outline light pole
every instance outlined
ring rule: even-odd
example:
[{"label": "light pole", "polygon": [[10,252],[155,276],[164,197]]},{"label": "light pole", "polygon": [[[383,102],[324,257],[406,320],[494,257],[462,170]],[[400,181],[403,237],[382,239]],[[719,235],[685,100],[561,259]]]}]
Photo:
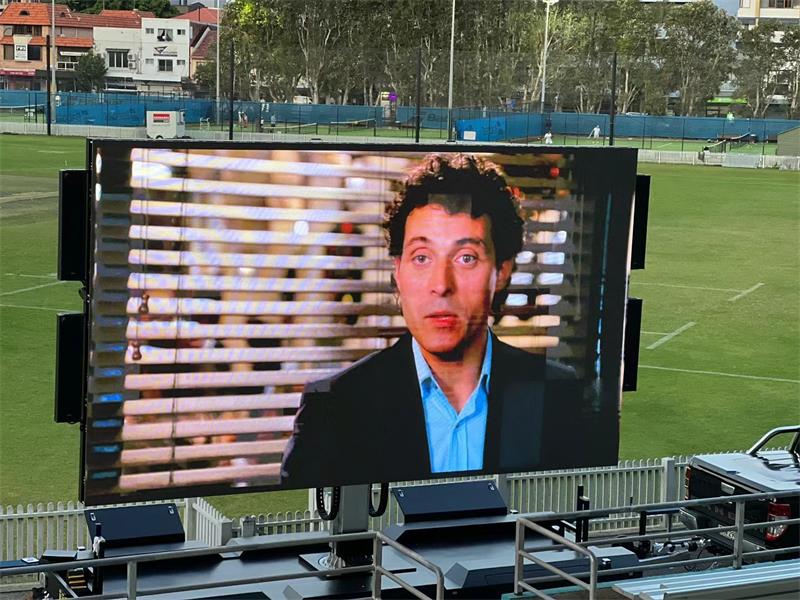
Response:
[{"label": "light pole", "polygon": [[216,18],[217,18],[216,35],[217,38],[216,43],[216,105],[215,103],[216,111],[216,123],[221,124],[220,87],[220,50],[221,38],[220,31],[221,21],[220,0],[216,0],[215,4],[217,9]]},{"label": "light pole", "polygon": [[450,59],[449,64],[448,110],[448,115],[447,126],[448,134],[447,138],[449,142],[454,139],[453,132],[452,111],[453,105],[453,92],[454,70],[454,49],[455,27],[455,16],[456,0],[452,0],[451,15]]},{"label": "light pole", "polygon": [[[51,82],[50,82],[52,93],[51,98],[51,102],[55,102],[54,98],[57,93],[57,83],[56,79],[57,59],[55,39],[56,39],[55,22],[55,0],[51,0],[51,34],[50,38],[51,42],[52,67],[51,74]],[[54,108],[51,104],[50,108],[51,120],[54,121],[55,113]]]},{"label": "light pole", "polygon": [[543,0],[546,6],[546,13],[544,37],[544,41],[542,55],[542,83],[541,88],[540,111],[543,115],[545,106],[546,80],[546,69],[547,61],[549,25],[549,21],[550,5],[558,2],[560,0]]}]

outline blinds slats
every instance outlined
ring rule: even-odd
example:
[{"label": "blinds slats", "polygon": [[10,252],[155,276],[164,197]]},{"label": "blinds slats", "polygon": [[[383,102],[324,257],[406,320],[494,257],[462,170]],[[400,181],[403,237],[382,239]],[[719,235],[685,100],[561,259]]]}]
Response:
[{"label": "blinds slats", "polygon": [[284,417],[241,418],[206,420],[190,420],[158,423],[126,424],[120,434],[121,441],[127,442],[132,441],[155,440],[236,434],[279,432],[292,432],[294,416]]},{"label": "blinds slats", "polygon": [[321,323],[312,325],[300,324],[202,324],[195,321],[180,319],[165,321],[142,321],[131,319],[127,327],[126,335],[128,339],[200,339],[207,338],[216,339],[221,338],[226,339],[301,338],[371,338],[375,337],[386,338],[399,337],[407,330],[403,327],[373,327],[359,324],[353,326]]},{"label": "blinds slats", "polygon": [[300,221],[330,223],[346,223],[379,225],[383,222],[381,215],[376,213],[360,213],[348,211],[313,209],[295,209],[246,206],[185,203],[148,200],[133,200],[130,204],[130,213],[151,216],[158,216],[192,218],[220,218],[259,221]]},{"label": "blinds slats", "polygon": [[260,478],[267,478],[276,479],[280,472],[280,463],[272,464],[240,465],[178,471],[155,472],[140,474],[124,474],[119,477],[119,486],[121,490],[140,490],[160,488],[178,485],[184,486],[241,481]]},{"label": "blinds slats", "polygon": [[133,273],[128,277],[128,288],[132,290],[230,291],[245,292],[339,293],[358,292],[393,293],[393,287],[387,274],[383,277],[384,281],[374,281],[361,279],[267,278],[234,276],[184,275]]},{"label": "blinds slats", "polygon": [[263,254],[187,251],[155,250],[149,249],[133,249],[129,251],[129,263],[133,265],[174,266],[204,266],[246,268],[324,269],[329,270],[341,269],[366,270],[389,270],[393,268],[392,260],[361,257],[307,255]]},{"label": "blinds slats", "polygon": [[298,198],[308,200],[328,200],[332,201],[384,203],[392,197],[390,192],[352,188],[335,188],[315,186],[306,186],[194,179],[177,177],[140,175],[135,172],[138,163],[134,163],[134,175],[131,179],[131,187],[147,189],[151,191],[177,192],[204,195],[220,195],[280,198]]},{"label": "blinds slats", "polygon": [[135,149],[131,153],[132,160],[185,168],[190,167],[229,171],[240,171],[248,173],[278,174],[285,175],[289,174],[313,177],[371,178],[380,179],[402,179],[406,174],[402,171],[392,170],[384,164],[379,167],[370,167],[310,162],[300,162],[227,156],[189,152],[178,152],[169,150]]},{"label": "blinds slats", "polygon": [[298,408],[301,397],[301,393],[284,393],[282,394],[261,394],[184,397],[172,397],[132,400],[126,400],[121,413],[125,416],[137,416],[161,414],[173,414],[243,410],[261,410]]},{"label": "blinds slats", "polygon": [[146,448],[125,450],[121,452],[119,461],[122,466],[137,466],[159,464],[167,464],[174,461],[184,461],[250,456],[282,454],[288,442],[286,439],[265,441],[201,444],[178,446]]},{"label": "blinds slats", "polygon": [[370,353],[368,349],[355,349],[337,347],[281,348],[226,348],[204,349],[163,349],[150,346],[139,346],[138,351],[139,358],[134,358],[134,349],[128,348],[125,361],[128,364],[139,364],[143,365],[160,364],[164,365],[173,364],[236,363],[273,363],[291,361],[301,362],[308,361],[334,361],[357,360]]},{"label": "blinds slats", "polygon": [[339,369],[307,369],[287,371],[243,371],[221,372],[201,372],[154,374],[129,374],[124,377],[125,390],[152,390],[171,389],[226,388],[248,386],[293,385],[301,385],[333,375]]},{"label": "blinds slats", "polygon": [[298,316],[305,315],[396,315],[401,313],[396,305],[377,305],[328,301],[222,301],[192,298],[150,298],[145,301],[140,297],[129,298],[127,305],[128,315],[142,314],[161,315],[253,315],[257,316],[272,315]]},{"label": "blinds slats", "polygon": [[131,225],[129,232],[130,238],[151,241],[184,242],[201,242],[235,244],[279,245],[288,246],[334,246],[345,247],[356,246],[361,247],[382,246],[386,243],[380,235],[370,235],[308,232],[304,234],[251,230],[221,229],[143,225]]}]

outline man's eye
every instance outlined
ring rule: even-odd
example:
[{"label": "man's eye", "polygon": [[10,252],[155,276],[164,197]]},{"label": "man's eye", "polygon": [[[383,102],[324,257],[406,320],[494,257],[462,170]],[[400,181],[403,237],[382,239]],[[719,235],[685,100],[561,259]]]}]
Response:
[{"label": "man's eye", "polygon": [[469,254],[464,254],[457,257],[457,261],[467,265],[476,263],[479,257]]},{"label": "man's eye", "polygon": [[429,260],[428,256],[427,256],[423,254],[419,254],[412,257],[411,261],[416,264],[426,264]]}]

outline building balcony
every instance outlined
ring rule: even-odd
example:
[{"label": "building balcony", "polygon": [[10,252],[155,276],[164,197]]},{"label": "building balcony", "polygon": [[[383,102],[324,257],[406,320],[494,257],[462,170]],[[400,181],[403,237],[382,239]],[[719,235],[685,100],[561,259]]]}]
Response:
[{"label": "building balcony", "polygon": [[761,19],[774,20],[789,22],[797,22],[800,18],[800,0],[740,0],[740,4],[737,13],[738,18],[746,22],[754,22],[757,18]]}]

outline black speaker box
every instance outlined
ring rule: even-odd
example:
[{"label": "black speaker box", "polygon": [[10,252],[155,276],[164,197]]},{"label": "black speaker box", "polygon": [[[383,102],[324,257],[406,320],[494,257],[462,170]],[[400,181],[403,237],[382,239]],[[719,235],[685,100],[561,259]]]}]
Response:
[{"label": "black speaker box", "polygon": [[397,488],[392,492],[404,516],[405,523],[486,516],[506,515],[508,511],[506,503],[493,481],[483,480],[438,485],[416,486]]},{"label": "black speaker box", "polygon": [[139,505],[92,509],[86,509],[84,512],[89,532],[90,539],[94,538],[98,522],[102,524],[101,534],[105,539],[107,549],[147,545],[185,542],[185,533],[180,518],[179,510],[173,502],[164,504]]},{"label": "black speaker box", "polygon": [[76,423],[81,421],[83,400],[85,391],[85,339],[86,319],[83,313],[66,313],[57,315],[56,351],[55,395],[54,420],[58,423]]},{"label": "black speaker box", "polygon": [[85,170],[63,170],[60,172],[59,187],[58,269],[58,278],[63,281],[80,281],[87,285],[88,279],[89,219],[89,172]]},{"label": "black speaker box", "polygon": [[645,269],[645,264],[648,214],[649,210],[650,188],[650,175],[637,175],[636,179],[631,253],[631,269]]},{"label": "black speaker box", "polygon": [[637,390],[639,353],[641,329],[642,309],[642,299],[633,297],[629,297],[627,301],[624,343],[624,362],[623,391],[633,391]]}]

